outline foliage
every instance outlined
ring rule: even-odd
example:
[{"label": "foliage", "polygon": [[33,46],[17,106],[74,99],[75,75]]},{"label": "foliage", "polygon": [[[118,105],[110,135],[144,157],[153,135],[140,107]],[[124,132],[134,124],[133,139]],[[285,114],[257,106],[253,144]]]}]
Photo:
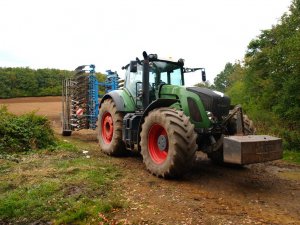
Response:
[{"label": "foliage", "polygon": [[194,86],[199,87],[207,88],[211,89],[212,87],[210,83],[208,82],[210,81],[204,81],[206,82],[201,82],[194,85]]},{"label": "foliage", "polygon": [[230,85],[229,78],[228,78],[230,74],[234,71],[234,65],[230,63],[227,63],[225,66],[224,70],[215,77],[214,82],[214,87],[216,90],[224,93],[226,88]]},{"label": "foliage", "polygon": [[15,152],[28,151],[28,150],[45,148],[55,143],[54,133],[50,125],[49,120],[45,117],[36,115],[34,112],[26,114],[19,116],[14,115],[8,112],[6,106],[0,106],[0,152]]},{"label": "foliage", "polygon": [[7,98],[27,96],[36,96],[57,95],[61,95],[61,88],[62,80],[67,77],[69,77],[73,74],[70,71],[53,69],[41,69],[35,70],[28,68],[0,68],[0,78],[2,82],[0,84],[0,98]]},{"label": "foliage", "polygon": [[[106,75],[105,75],[101,73],[96,73],[96,77],[99,82],[105,82],[106,78]],[[101,96],[105,94],[105,87],[103,86],[99,86],[99,95]]]},{"label": "foliage", "polygon": [[237,63],[235,64],[227,63],[224,69],[215,79],[214,86],[220,91],[226,92],[231,98],[233,104],[242,104],[244,108],[257,123],[259,128],[259,132],[265,132],[277,135],[284,139],[284,145],[286,149],[300,149],[300,64],[300,0],[294,0],[291,5],[288,13],[284,14],[278,24],[267,30],[263,30],[259,36],[250,42],[244,60],[244,64]]},{"label": "foliage", "polygon": [[294,151],[287,151],[289,150],[285,151],[283,157],[286,161],[293,162],[299,164],[300,164],[300,152]]},{"label": "foliage", "polygon": [[[72,71],[53,69],[38,69],[36,70],[28,68],[0,68],[0,98],[12,98],[16,97],[39,96],[56,96],[61,95],[62,85],[62,81],[73,76],[74,72]],[[105,80],[105,75],[97,72],[96,76],[99,81],[102,82]]]}]

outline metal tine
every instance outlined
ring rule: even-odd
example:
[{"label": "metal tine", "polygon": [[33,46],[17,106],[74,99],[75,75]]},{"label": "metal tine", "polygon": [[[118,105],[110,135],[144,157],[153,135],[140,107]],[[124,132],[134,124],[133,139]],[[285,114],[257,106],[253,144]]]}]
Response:
[{"label": "metal tine", "polygon": [[87,65],[81,65],[83,66],[78,66],[75,70],[75,71],[79,71],[85,68]]},{"label": "metal tine", "polygon": [[76,75],[80,75],[85,73],[85,71],[84,70],[80,70],[82,71],[78,71],[78,72],[74,74]]}]

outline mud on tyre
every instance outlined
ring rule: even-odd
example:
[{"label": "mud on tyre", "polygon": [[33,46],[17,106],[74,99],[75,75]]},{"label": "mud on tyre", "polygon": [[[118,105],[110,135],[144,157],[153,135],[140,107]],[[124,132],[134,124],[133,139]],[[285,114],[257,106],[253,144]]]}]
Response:
[{"label": "mud on tyre", "polygon": [[121,112],[117,112],[116,106],[112,99],[106,99],[102,104],[99,112],[98,125],[98,132],[97,137],[101,148],[103,152],[109,155],[113,155],[117,156],[122,155],[126,152],[124,144],[122,140],[122,127],[123,115]]},{"label": "mud on tyre", "polygon": [[141,153],[147,169],[153,174],[160,177],[177,177],[186,173],[191,166],[193,162],[197,148],[196,140],[197,136],[194,130],[194,126],[183,112],[168,108],[159,108],[152,111],[146,116],[145,121],[142,126],[141,137]]}]

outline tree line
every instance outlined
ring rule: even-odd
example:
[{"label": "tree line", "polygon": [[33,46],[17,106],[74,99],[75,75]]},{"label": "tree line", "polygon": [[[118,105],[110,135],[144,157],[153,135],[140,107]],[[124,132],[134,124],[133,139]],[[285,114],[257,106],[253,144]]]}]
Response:
[{"label": "tree line", "polygon": [[300,150],[300,0],[294,0],[291,5],[288,12],[283,15],[277,24],[270,29],[261,31],[260,35],[249,43],[246,53],[242,62],[230,63],[226,64],[224,70],[219,73],[214,80],[213,85],[205,84],[198,84],[198,86],[205,86],[227,93],[231,98],[233,104],[242,104],[247,113],[255,120],[260,132],[266,132],[277,135],[283,138],[285,147],[288,149]]},{"label": "tree line", "polygon": [[0,88],[0,98],[11,98],[15,97],[36,96],[53,96],[61,94],[61,90],[62,80],[73,75],[71,71],[54,69],[38,69],[36,70],[28,68],[0,68],[0,81],[1,79]]},{"label": "tree line", "polygon": [[[0,98],[28,97],[39,96],[56,96],[61,95],[62,87],[62,81],[67,78],[71,78],[74,74],[74,71],[63,70],[55,69],[31,69],[27,67],[25,68],[0,68]],[[105,79],[105,75],[98,73],[96,75],[99,81],[103,82]],[[104,90],[101,89],[103,93]]]}]

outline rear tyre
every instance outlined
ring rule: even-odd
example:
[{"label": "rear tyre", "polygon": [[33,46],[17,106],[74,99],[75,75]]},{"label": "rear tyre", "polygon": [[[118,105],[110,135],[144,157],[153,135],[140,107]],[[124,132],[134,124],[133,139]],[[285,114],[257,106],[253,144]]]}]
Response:
[{"label": "rear tyre", "polygon": [[99,113],[98,124],[98,133],[97,137],[98,137],[99,144],[103,152],[109,155],[119,156],[124,154],[126,150],[125,151],[125,146],[122,140],[122,131],[123,113],[118,112],[115,104],[112,99],[106,99],[101,105]]},{"label": "rear tyre", "polygon": [[[214,150],[213,152],[207,153],[208,158],[209,158],[215,163],[220,164],[224,164],[223,151],[223,145],[221,145],[219,149]],[[253,121],[249,119],[250,118],[246,115],[243,115],[244,127],[245,136],[246,135],[251,135],[255,134],[255,128],[253,124]],[[228,135],[235,135],[237,132],[236,126],[237,118],[238,117],[234,116],[229,123],[227,129],[228,127]],[[222,136],[219,138],[223,138]],[[222,141],[223,143],[223,140]]]},{"label": "rear tyre", "polygon": [[189,170],[193,162],[197,148],[196,140],[197,136],[194,130],[194,125],[190,123],[189,117],[185,116],[183,112],[168,108],[158,108],[151,111],[145,119],[145,121],[142,126],[141,137],[141,153],[147,169],[153,174],[160,177],[176,177],[181,176]]}]

